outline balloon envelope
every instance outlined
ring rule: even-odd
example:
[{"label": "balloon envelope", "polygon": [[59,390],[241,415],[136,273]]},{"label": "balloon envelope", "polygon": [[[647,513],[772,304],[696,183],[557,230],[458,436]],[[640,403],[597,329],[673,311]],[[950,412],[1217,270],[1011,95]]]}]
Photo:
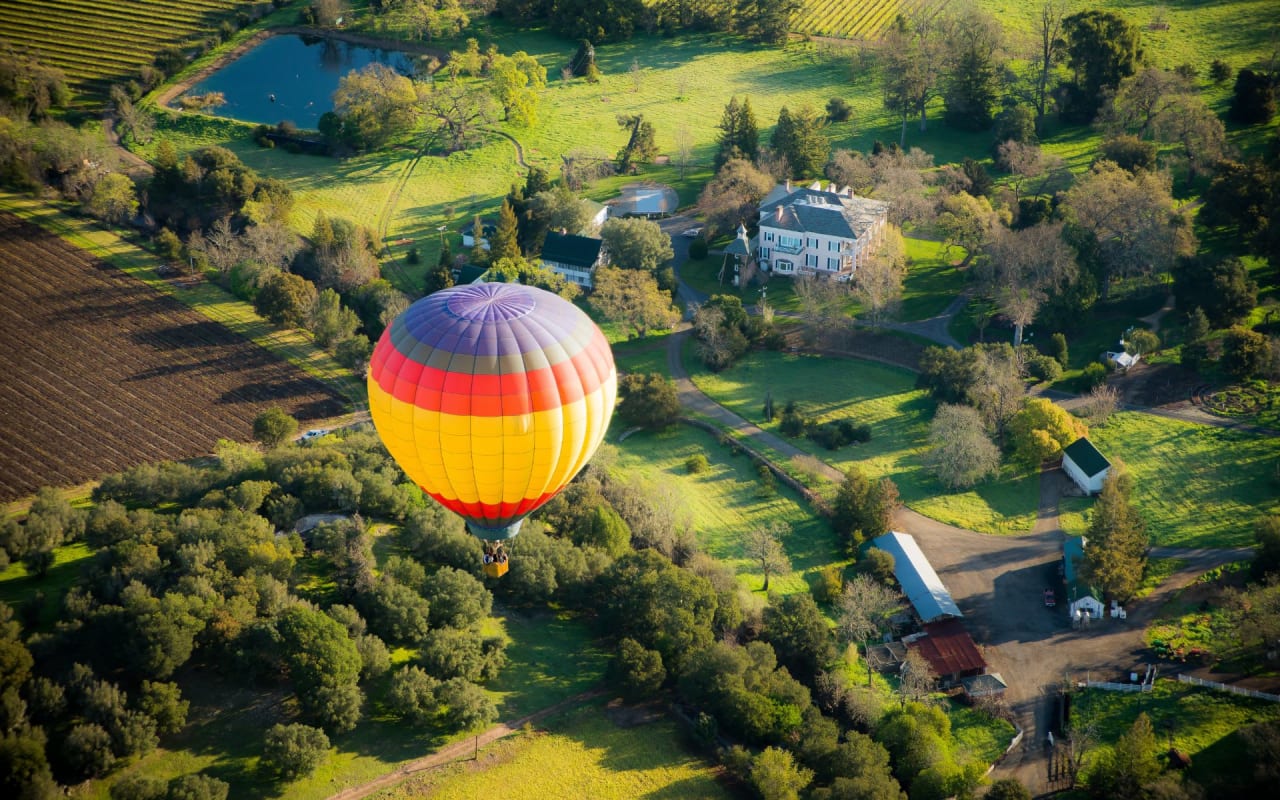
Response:
[{"label": "balloon envelope", "polygon": [[371,357],[368,381],[371,417],[384,444],[406,474],[442,505],[463,517],[474,534],[491,541],[514,537],[523,518],[553,497],[583,468],[605,436],[616,398],[616,371],[610,349],[601,331],[580,308],[550,292],[517,284],[487,283],[448,288],[417,301],[386,328]]}]

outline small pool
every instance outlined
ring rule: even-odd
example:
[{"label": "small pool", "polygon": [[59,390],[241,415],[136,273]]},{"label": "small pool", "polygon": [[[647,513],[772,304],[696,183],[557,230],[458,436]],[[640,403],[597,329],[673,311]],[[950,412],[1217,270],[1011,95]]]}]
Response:
[{"label": "small pool", "polygon": [[406,75],[413,75],[414,57],[406,52],[367,47],[333,39],[276,34],[190,88],[186,95],[201,95],[211,92],[222,92],[226,100],[224,105],[210,109],[207,113],[253,123],[276,124],[287,119],[302,128],[314,129],[321,115],[333,109],[332,96],[344,76],[371,63],[382,63]]}]

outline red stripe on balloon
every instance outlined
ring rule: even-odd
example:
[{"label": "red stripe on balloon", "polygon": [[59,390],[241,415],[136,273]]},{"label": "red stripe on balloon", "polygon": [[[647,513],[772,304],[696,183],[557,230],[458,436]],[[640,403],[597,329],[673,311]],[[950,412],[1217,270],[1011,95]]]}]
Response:
[{"label": "red stripe on balloon", "polygon": [[381,389],[401,401],[426,410],[461,416],[497,417],[552,410],[574,403],[595,392],[608,378],[601,368],[612,360],[606,357],[608,346],[602,335],[598,337],[571,359],[539,370],[503,375],[489,375],[453,372],[427,367],[407,359],[393,347],[381,348],[371,363],[371,374]]},{"label": "red stripe on balloon", "polygon": [[450,511],[459,515],[467,521],[484,527],[501,528],[509,525],[540,507],[555,495],[563,487],[556,487],[551,491],[536,498],[525,498],[517,503],[503,503],[496,505],[477,502],[469,503],[445,497],[439,494],[423,489],[424,492]]}]

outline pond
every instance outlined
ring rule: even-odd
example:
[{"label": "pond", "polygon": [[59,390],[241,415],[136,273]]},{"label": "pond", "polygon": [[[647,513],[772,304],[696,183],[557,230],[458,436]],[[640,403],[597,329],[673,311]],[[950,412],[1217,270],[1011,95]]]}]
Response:
[{"label": "pond", "polygon": [[284,120],[291,121],[301,128],[315,129],[321,115],[333,109],[332,96],[344,76],[371,63],[384,64],[405,75],[413,75],[415,57],[405,52],[367,47],[333,39],[276,34],[199,82],[186,92],[186,96],[220,92],[225,96],[225,104],[209,109],[207,113],[253,123],[276,124]]}]

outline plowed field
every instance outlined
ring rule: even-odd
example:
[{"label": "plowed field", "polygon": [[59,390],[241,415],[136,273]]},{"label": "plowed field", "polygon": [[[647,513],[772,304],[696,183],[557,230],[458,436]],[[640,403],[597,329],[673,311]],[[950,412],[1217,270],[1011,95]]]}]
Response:
[{"label": "plowed field", "polygon": [[250,439],[254,417],[276,404],[303,420],[332,416],[343,411],[343,401],[333,390],[251,342],[39,228],[10,215],[0,213],[0,502],[16,499],[44,485],[74,485],[138,463],[207,455],[219,438]]}]

